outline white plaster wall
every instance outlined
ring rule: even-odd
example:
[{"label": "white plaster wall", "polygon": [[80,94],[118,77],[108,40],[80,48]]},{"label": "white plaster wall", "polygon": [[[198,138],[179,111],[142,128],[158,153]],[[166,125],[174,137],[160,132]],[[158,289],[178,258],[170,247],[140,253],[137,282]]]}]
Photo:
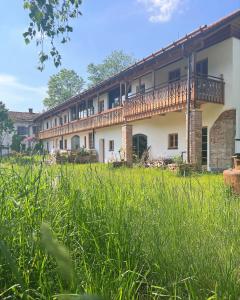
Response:
[{"label": "white plaster wall", "polygon": [[[104,139],[105,147],[105,154],[104,152],[105,162],[106,162],[114,160],[120,160],[119,151],[121,149],[122,145],[122,143],[121,126],[115,126],[111,127],[98,129],[95,132],[95,147],[98,153],[99,153],[99,143],[100,139]],[[114,140],[114,151],[109,151],[109,142],[110,140]]]},{"label": "white plaster wall", "polygon": [[[139,121],[133,123],[133,135],[138,134],[145,134],[147,137],[147,144],[151,147],[150,151],[150,155],[151,159],[156,159],[177,156],[186,151],[186,144],[185,121],[185,112],[173,112],[175,113],[170,113],[163,116],[157,116],[152,118]],[[168,149],[168,135],[174,133],[178,133],[178,149]]]}]

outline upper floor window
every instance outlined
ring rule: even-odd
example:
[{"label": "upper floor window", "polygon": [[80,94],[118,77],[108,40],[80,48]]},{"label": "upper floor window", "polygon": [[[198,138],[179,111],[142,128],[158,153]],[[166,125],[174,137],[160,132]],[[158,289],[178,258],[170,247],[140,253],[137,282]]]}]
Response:
[{"label": "upper floor window", "polygon": [[63,125],[63,118],[61,117],[59,117],[59,124],[62,125]]},{"label": "upper floor window", "polygon": [[77,119],[76,109],[75,105],[73,108],[72,106],[70,110],[71,114],[71,121],[72,121]]},{"label": "upper floor window", "polygon": [[20,135],[24,136],[28,134],[28,127],[24,126],[18,126],[17,129],[17,134]]},{"label": "upper floor window", "polygon": [[141,84],[141,85],[136,87],[136,93],[141,93],[141,94],[145,93],[145,84]]},{"label": "upper floor window", "polygon": [[99,101],[99,111],[100,113],[104,111],[104,100],[100,100],[102,101]]},{"label": "upper floor window", "polygon": [[178,147],[178,134],[176,133],[172,133],[174,134],[169,134],[168,139],[168,149],[177,149]]},{"label": "upper floor window", "polygon": [[177,70],[170,71],[168,75],[168,80],[171,84],[171,82],[179,81],[181,76],[181,72],[180,69],[175,69]]},{"label": "upper floor window", "polygon": [[46,129],[49,129],[49,123],[47,121],[46,125]]},{"label": "upper floor window", "polygon": [[57,118],[55,118],[54,121],[54,125],[57,126]]},{"label": "upper floor window", "polygon": [[88,100],[87,105],[88,108],[92,108],[93,106],[93,99],[89,99],[91,100]]},{"label": "upper floor window", "polygon": [[64,115],[64,123],[67,123],[67,115]]},{"label": "upper floor window", "polygon": [[196,74],[202,76],[207,76],[208,74],[208,59],[203,59],[205,60],[202,60],[196,63]]}]

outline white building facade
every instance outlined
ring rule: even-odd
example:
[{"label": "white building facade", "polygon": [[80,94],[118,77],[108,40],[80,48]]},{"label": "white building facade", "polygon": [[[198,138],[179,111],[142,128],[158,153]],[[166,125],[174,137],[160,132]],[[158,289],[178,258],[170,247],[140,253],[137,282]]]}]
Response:
[{"label": "white building facade", "polygon": [[51,152],[62,149],[71,150],[76,150],[81,147],[88,149],[96,149],[100,162],[106,162],[124,159],[131,163],[133,153],[140,158],[145,149],[148,149],[151,160],[181,156],[190,163],[207,166],[211,170],[227,168],[231,166],[231,156],[235,153],[240,153],[240,10],[209,26],[205,26],[199,29],[167,47],[141,61],[111,78],[39,116],[36,121],[41,123],[41,131],[39,135],[44,144],[45,149]]},{"label": "white building facade", "polygon": [[13,138],[14,135],[18,135],[22,140],[22,145],[23,149],[21,150],[25,150],[30,147],[31,147],[36,137],[37,130],[37,126],[34,120],[39,114],[32,112],[34,111],[30,108],[28,112],[22,112],[10,111],[8,112],[10,120],[13,122],[14,130],[11,134],[6,134],[3,139],[2,151],[2,155],[6,155],[11,153],[11,149]]}]

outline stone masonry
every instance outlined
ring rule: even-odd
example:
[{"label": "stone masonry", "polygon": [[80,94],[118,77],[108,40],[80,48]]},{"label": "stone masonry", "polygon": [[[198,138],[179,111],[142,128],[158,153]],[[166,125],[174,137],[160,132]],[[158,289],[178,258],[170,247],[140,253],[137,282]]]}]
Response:
[{"label": "stone masonry", "polygon": [[218,118],[215,122],[210,131],[210,135],[209,139],[210,145],[210,168],[213,170],[221,170],[232,167],[232,158],[231,158],[235,151],[235,141],[236,119],[236,110],[229,110],[223,112]]},{"label": "stone masonry", "polygon": [[202,162],[202,111],[194,109],[190,113],[190,147],[189,151],[190,159],[190,163],[191,163],[197,166],[201,166]]},{"label": "stone masonry", "polygon": [[132,134],[132,125],[128,124],[124,124],[122,127],[122,145],[124,156],[124,160],[125,160],[127,164],[131,166],[133,162],[133,154],[132,147],[133,149]]}]

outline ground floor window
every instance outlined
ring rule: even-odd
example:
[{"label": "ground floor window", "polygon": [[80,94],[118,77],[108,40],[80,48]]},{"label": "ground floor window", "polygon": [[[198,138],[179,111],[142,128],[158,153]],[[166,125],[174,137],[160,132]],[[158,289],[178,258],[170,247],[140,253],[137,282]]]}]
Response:
[{"label": "ground floor window", "polygon": [[169,134],[168,137],[168,149],[178,149],[178,134],[176,133],[172,133],[174,134]]},{"label": "ground floor window", "polygon": [[94,133],[92,132],[90,133],[89,134],[89,149],[94,149]]},{"label": "ground floor window", "polygon": [[76,135],[72,137],[71,142],[71,149],[74,150],[78,150],[80,147],[80,137]]},{"label": "ground floor window", "polygon": [[147,136],[143,134],[137,134],[133,136],[133,153],[139,158],[141,158],[145,150],[146,152],[147,148]]},{"label": "ground floor window", "polygon": [[59,143],[60,148],[62,151],[63,147],[63,140],[60,140]]},{"label": "ground floor window", "polygon": [[109,151],[114,151],[114,140],[110,140],[109,143]]},{"label": "ground floor window", "polygon": [[203,127],[202,130],[202,165],[207,165],[208,153],[208,131],[207,127]]}]

